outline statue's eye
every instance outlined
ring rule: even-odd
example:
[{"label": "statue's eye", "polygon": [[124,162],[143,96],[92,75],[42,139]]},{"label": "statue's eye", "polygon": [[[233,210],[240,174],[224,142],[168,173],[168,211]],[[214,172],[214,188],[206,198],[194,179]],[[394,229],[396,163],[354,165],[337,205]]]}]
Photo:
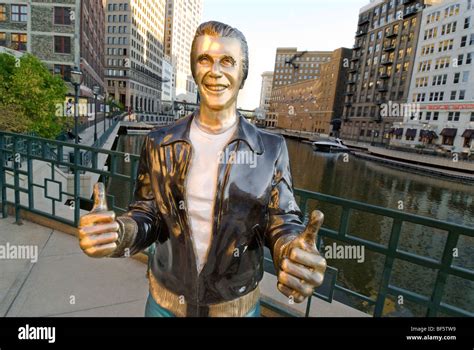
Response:
[{"label": "statue's eye", "polygon": [[230,67],[234,66],[235,62],[232,58],[228,57],[226,57],[221,60],[221,64],[225,67]]},{"label": "statue's eye", "polygon": [[210,61],[208,57],[204,56],[202,58],[201,56],[198,60],[199,63],[202,64],[206,65],[210,63]]}]

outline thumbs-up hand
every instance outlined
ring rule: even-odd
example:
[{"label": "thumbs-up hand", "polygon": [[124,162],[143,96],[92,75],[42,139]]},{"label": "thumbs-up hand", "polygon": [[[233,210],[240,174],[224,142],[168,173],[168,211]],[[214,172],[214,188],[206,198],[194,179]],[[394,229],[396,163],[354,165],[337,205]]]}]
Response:
[{"label": "thumbs-up hand", "polygon": [[112,211],[108,211],[106,200],[105,188],[103,183],[96,183],[93,190],[94,206],[90,212],[80,218],[79,227],[79,236],[80,246],[86,255],[93,257],[103,257],[111,255],[117,247],[118,233],[120,227],[115,218],[115,213]]},{"label": "thumbs-up hand", "polygon": [[321,285],[323,281],[326,268],[326,260],[321,256],[316,247],[317,234],[324,220],[324,216],[322,212],[316,210],[311,213],[309,222],[304,231],[295,238],[284,247],[281,252],[278,280],[277,288],[285,295],[292,298],[295,302],[300,303],[307,297],[313,293],[313,289]]}]

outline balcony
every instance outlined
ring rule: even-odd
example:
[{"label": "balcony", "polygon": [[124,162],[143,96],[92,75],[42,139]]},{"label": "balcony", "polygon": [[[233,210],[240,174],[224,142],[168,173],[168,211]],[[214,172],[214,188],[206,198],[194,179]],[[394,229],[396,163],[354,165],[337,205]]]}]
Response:
[{"label": "balcony", "polygon": [[403,19],[405,19],[414,15],[419,12],[420,8],[416,6],[412,6],[410,7],[405,9],[403,16]]},{"label": "balcony", "polygon": [[388,66],[393,64],[393,59],[387,58],[389,59],[385,59],[381,61],[381,65]]},{"label": "balcony", "polygon": [[380,79],[384,79],[385,80],[390,78],[390,75],[389,75],[385,73],[384,73],[380,75]]},{"label": "balcony", "polygon": [[357,31],[355,36],[358,37],[359,37],[363,36],[367,34],[367,29],[361,29]]},{"label": "balcony", "polygon": [[403,5],[406,5],[411,3],[415,1],[416,0],[403,0]]},{"label": "balcony", "polygon": [[353,68],[349,68],[348,72],[350,73],[354,73],[357,72],[358,67],[351,67]]},{"label": "balcony", "polygon": [[379,106],[388,102],[384,99],[379,99],[375,101],[378,106],[379,104]]},{"label": "balcony", "polygon": [[351,107],[352,106],[352,102],[345,102],[345,106],[347,107]]},{"label": "balcony", "polygon": [[384,46],[383,51],[386,52],[391,52],[395,50],[395,46],[391,44],[387,45],[389,46]]},{"label": "balcony", "polygon": [[378,86],[377,89],[378,92],[386,92],[388,91],[388,87],[385,85],[380,85],[382,86]]},{"label": "balcony", "polygon": [[386,33],[386,38],[393,38],[398,36],[398,32],[396,32],[390,31],[387,35]]},{"label": "balcony", "polygon": [[361,45],[358,43],[356,43],[355,45],[354,43],[353,50],[357,50],[356,51],[361,49]]},{"label": "balcony", "polygon": [[369,16],[363,16],[365,17],[361,17],[359,20],[358,25],[362,25],[366,24],[370,22]]},{"label": "balcony", "polygon": [[351,62],[355,62],[359,60],[360,58],[360,56],[358,55],[356,56],[352,58],[351,57]]},{"label": "balcony", "polygon": [[354,85],[355,83],[355,81],[351,79],[352,80],[348,80],[347,83],[349,85]]},{"label": "balcony", "polygon": [[354,94],[354,92],[352,91],[348,91],[343,95],[348,96],[353,96]]}]

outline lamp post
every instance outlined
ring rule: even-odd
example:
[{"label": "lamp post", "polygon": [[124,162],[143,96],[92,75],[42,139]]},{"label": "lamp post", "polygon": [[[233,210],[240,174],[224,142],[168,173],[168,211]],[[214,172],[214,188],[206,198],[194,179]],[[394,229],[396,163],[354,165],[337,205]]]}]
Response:
[{"label": "lamp post", "polygon": [[79,144],[78,125],[78,119],[79,115],[78,115],[79,93],[80,86],[83,78],[83,74],[78,67],[74,67],[71,71],[71,82],[74,86],[75,90],[75,97],[74,118],[74,126],[75,144]]},{"label": "lamp post", "polygon": [[100,86],[96,85],[93,86],[94,104],[94,142],[98,141],[97,140],[97,97],[100,91]]},{"label": "lamp post", "polygon": [[103,103],[104,108],[103,112],[104,116],[103,121],[104,133],[105,135],[106,129],[106,125],[107,109],[107,91],[105,91],[104,98],[104,105]]}]

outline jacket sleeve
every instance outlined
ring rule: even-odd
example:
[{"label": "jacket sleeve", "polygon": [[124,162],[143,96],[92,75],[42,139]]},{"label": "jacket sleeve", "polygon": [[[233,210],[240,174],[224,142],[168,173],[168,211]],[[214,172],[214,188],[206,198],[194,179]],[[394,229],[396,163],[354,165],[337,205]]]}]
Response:
[{"label": "jacket sleeve", "polygon": [[285,140],[281,136],[280,151],[275,164],[270,199],[268,205],[268,223],[265,232],[266,245],[270,250],[275,261],[276,246],[280,246],[282,242],[286,242],[292,239],[298,234],[304,230],[303,220],[303,216],[294,197],[291,172],[290,167],[287,146]]},{"label": "jacket sleeve", "polygon": [[119,242],[116,252],[120,253],[129,247],[130,256],[135,254],[151,245],[157,239],[159,227],[159,214],[157,209],[154,195],[151,187],[150,174],[149,153],[152,142],[148,136],[144,140],[139,161],[137,177],[134,193],[134,200],[129,205],[128,211],[117,219],[123,231],[123,239]]}]

